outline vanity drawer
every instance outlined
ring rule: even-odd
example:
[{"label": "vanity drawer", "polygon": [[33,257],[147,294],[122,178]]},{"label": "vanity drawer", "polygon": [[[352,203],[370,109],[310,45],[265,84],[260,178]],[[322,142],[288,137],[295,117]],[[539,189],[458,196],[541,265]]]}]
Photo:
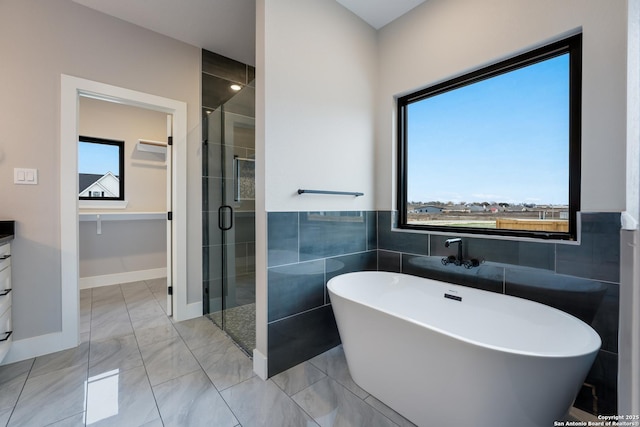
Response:
[{"label": "vanity drawer", "polygon": [[[12,303],[12,293],[11,288],[0,289],[0,315],[4,314],[6,310],[10,308]],[[1,336],[0,336],[1,339],[3,337]]]},{"label": "vanity drawer", "polygon": [[8,308],[0,318],[0,361],[3,360],[11,345],[13,337],[12,334],[11,308]]},{"label": "vanity drawer", "polygon": [[0,294],[4,292],[5,290],[10,289],[12,288],[11,279],[11,267],[8,267],[0,271]]},{"label": "vanity drawer", "polygon": [[11,262],[11,260],[10,255],[11,257],[10,244],[8,243],[1,246],[0,247],[0,270],[2,270],[9,266]]}]

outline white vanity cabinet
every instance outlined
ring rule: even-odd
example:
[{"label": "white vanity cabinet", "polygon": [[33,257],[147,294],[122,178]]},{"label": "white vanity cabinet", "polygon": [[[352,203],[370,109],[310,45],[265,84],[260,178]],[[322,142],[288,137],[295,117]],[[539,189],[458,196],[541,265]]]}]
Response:
[{"label": "white vanity cabinet", "polygon": [[0,362],[2,361],[9,350],[12,340],[12,335],[11,304],[12,299],[11,268],[11,256],[10,243],[0,245]]}]

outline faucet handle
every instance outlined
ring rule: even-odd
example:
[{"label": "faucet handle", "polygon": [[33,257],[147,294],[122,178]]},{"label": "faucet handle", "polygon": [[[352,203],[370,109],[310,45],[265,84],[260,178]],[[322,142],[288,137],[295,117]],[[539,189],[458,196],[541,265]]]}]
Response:
[{"label": "faucet handle", "polygon": [[441,263],[446,266],[447,265],[451,263],[455,263],[456,261],[456,257],[452,255],[448,255],[450,256],[444,257],[441,259]]},{"label": "faucet handle", "polygon": [[464,267],[468,269],[470,269],[474,267],[478,267],[480,265],[480,261],[478,259],[472,258],[474,259],[468,259],[464,261]]}]

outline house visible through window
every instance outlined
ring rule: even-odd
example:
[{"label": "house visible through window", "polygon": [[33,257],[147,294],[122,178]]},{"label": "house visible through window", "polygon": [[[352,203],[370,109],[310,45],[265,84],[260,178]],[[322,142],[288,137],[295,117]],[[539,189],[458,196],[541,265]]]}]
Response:
[{"label": "house visible through window", "polygon": [[124,142],[92,137],[80,136],[78,146],[78,161],[79,199],[84,200],[124,200]]},{"label": "house visible through window", "polygon": [[576,239],[576,214],[579,209],[580,189],[581,35],[577,35],[398,99],[398,206],[401,228],[454,232],[492,234],[545,238]]}]

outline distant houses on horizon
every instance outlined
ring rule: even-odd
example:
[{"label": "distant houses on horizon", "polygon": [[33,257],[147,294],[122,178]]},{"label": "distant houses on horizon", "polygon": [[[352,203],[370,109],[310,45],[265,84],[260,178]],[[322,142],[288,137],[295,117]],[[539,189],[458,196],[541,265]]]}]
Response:
[{"label": "distant houses on horizon", "polygon": [[408,213],[429,213],[433,214],[444,213],[488,213],[511,212],[522,212],[548,210],[563,211],[569,208],[565,205],[546,205],[524,204],[490,203],[448,204],[430,203],[424,204],[418,203],[416,204],[409,204],[414,206],[408,210]]}]

